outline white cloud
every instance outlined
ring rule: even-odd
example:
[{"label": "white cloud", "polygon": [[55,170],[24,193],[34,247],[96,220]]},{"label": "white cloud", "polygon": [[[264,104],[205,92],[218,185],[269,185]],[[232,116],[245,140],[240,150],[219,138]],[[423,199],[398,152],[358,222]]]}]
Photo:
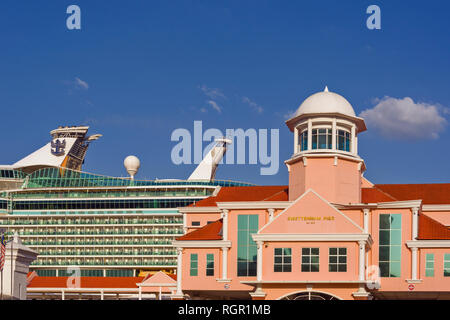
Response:
[{"label": "white cloud", "polygon": [[211,107],[219,113],[221,113],[221,111],[222,111],[220,106],[214,101],[212,100],[207,101],[207,102],[210,106],[211,104]]},{"label": "white cloud", "polygon": [[407,97],[400,99],[389,97],[385,97],[376,101],[376,105],[372,109],[368,109],[361,112],[360,117],[364,118],[369,129],[374,129],[380,133],[384,137],[395,139],[413,140],[432,139],[437,139],[439,135],[445,128],[447,121],[440,113],[441,107],[437,105],[415,102],[411,98]]},{"label": "white cloud", "polygon": [[89,89],[89,84],[86,82],[77,77],[75,77],[75,79],[74,83],[76,87],[86,90]]},{"label": "white cloud", "polygon": [[251,107],[258,113],[262,113],[263,112],[263,108],[255,102],[250,99],[247,97],[243,97],[242,101],[245,103],[246,103]]},{"label": "white cloud", "polygon": [[203,85],[198,87],[205,95],[212,99],[223,98],[221,99],[226,99],[225,95],[224,95],[220,89],[216,88],[209,88],[205,85]]}]

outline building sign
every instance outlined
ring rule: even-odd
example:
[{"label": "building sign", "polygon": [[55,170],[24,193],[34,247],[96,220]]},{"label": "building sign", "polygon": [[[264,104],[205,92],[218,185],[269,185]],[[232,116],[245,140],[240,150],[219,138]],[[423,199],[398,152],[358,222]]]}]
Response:
[{"label": "building sign", "polygon": [[336,217],[332,216],[296,216],[294,217],[288,217],[287,220],[291,222],[304,222],[307,224],[314,224],[317,222],[325,222],[334,221]]}]

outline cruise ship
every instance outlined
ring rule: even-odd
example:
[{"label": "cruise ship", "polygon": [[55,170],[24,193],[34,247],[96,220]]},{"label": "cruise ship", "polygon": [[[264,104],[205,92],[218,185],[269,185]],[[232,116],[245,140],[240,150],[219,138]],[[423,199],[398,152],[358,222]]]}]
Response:
[{"label": "cruise ship", "polygon": [[73,269],[77,270],[85,277],[134,277],[162,271],[173,273],[177,266],[176,252],[172,245],[174,239],[185,233],[187,226],[178,208],[187,206],[217,193],[222,186],[245,186],[249,183],[220,180],[215,180],[216,170],[226,151],[229,140],[220,138],[187,180],[134,180],[134,174],[139,166],[139,159],[131,157],[131,164],[124,163],[130,174],[129,178],[113,177],[83,172],[82,168],[89,145],[100,138],[101,134],[87,135],[89,126],[58,127],[51,132],[51,141],[26,157],[11,165],[0,166],[0,227],[8,237],[18,233],[24,244],[39,253],[38,259],[33,262],[29,269],[41,276],[63,277],[73,274]]}]

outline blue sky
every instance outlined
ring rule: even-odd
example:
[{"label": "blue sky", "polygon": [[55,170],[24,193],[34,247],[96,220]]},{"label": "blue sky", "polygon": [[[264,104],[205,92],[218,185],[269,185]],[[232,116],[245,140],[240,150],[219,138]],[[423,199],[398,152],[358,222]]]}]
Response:
[{"label": "blue sky", "polygon": [[[327,87],[349,99],[357,114],[371,109],[368,130],[359,136],[359,152],[368,167],[365,176],[376,183],[423,183],[450,182],[450,131],[448,127],[450,100],[449,80],[450,62],[448,3],[443,1],[264,1],[109,1],[89,0],[17,1],[3,0],[0,4],[0,104],[1,112],[0,141],[0,163],[11,164],[49,141],[49,130],[59,125],[89,124],[91,133],[102,133],[103,137],[89,149],[84,171],[120,176],[126,174],[122,163],[125,156],[135,153],[142,163],[138,178],[186,178],[196,165],[172,165],[170,155],[175,143],[170,141],[171,132],[177,128],[193,129],[193,120],[203,120],[203,128],[233,128],[280,129],[280,169],[277,175],[261,176],[259,165],[225,165],[219,168],[217,178],[247,181],[259,184],[287,184],[288,176],[283,161],[291,157],[293,137],[285,125],[286,115],[294,111],[307,96]],[[381,7],[382,30],[366,29],[366,7],[375,3]],[[81,30],[67,30],[66,25],[66,9],[71,3],[81,7]],[[385,121],[398,124],[404,131],[383,127]],[[377,116],[385,117],[381,123]],[[216,94],[211,98],[212,88]]]}]

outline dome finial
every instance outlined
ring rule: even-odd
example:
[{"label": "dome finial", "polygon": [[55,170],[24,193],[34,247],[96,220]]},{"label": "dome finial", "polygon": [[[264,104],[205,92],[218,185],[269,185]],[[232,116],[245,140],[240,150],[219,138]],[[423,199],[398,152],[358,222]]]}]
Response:
[{"label": "dome finial", "polygon": [[324,92],[329,92],[327,85],[324,90]]}]

